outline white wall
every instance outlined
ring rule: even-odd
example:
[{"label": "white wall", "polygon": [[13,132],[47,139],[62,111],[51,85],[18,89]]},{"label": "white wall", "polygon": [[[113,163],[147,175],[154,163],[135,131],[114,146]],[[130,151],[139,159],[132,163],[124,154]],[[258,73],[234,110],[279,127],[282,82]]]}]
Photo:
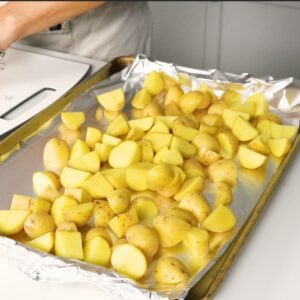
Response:
[{"label": "white wall", "polygon": [[182,1],[180,2],[149,2],[153,18],[153,57],[165,61],[173,62],[191,67],[206,68],[219,68],[226,71],[235,72],[248,72],[259,75],[270,74],[279,77],[294,76],[300,78],[300,3],[288,1],[274,2],[226,2],[216,1],[196,2]]}]

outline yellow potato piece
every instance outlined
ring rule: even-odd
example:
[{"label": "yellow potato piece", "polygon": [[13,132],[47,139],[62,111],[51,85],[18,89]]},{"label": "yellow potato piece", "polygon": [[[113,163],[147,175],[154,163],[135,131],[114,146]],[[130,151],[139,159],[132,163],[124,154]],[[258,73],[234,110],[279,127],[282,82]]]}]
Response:
[{"label": "yellow potato piece", "polygon": [[141,160],[141,149],[139,145],[135,142],[131,141],[123,141],[110,152],[108,163],[114,168],[122,168],[127,167],[132,164]]},{"label": "yellow potato piece", "polygon": [[197,151],[196,147],[183,138],[177,136],[173,136],[171,142],[170,148],[173,149],[175,149],[179,151],[184,159],[190,158],[191,157],[195,155]]},{"label": "yellow potato piece", "polygon": [[223,101],[219,100],[221,101],[218,101],[210,105],[209,109],[208,107],[208,111],[207,113],[209,114],[218,115],[222,116],[224,109],[227,108],[227,104]]},{"label": "yellow potato piece", "polygon": [[84,245],[83,252],[84,258],[83,260],[90,263],[97,265],[104,266],[104,267],[108,265],[110,261],[112,252],[110,246],[106,240],[100,236],[97,236],[87,241]]},{"label": "yellow potato piece", "polygon": [[90,152],[91,151],[87,143],[80,139],[77,139],[74,143],[71,150],[70,154],[70,158],[71,160],[79,157],[85,154]]},{"label": "yellow potato piece", "polygon": [[223,119],[224,123],[228,128],[232,129],[233,125],[234,122],[237,117],[240,117],[246,120],[248,120],[250,119],[250,115],[249,114],[237,111],[236,111],[229,109],[225,108],[223,112]]},{"label": "yellow potato piece", "polygon": [[77,232],[78,230],[75,224],[76,223],[74,223],[70,221],[64,221],[58,225],[56,230],[59,231],[60,231]]},{"label": "yellow potato piece", "polygon": [[163,116],[156,116],[155,118],[155,122],[160,121],[164,122],[166,125],[167,123],[167,125],[170,129],[172,124],[178,117],[176,116],[165,115]]},{"label": "yellow potato piece", "polygon": [[183,197],[179,203],[179,208],[186,210],[190,212],[197,218],[200,223],[208,216],[211,211],[210,205],[204,196],[198,192],[192,192],[188,194],[187,194]]},{"label": "yellow potato piece", "polygon": [[67,221],[74,222],[78,228],[79,228],[87,224],[92,214],[94,208],[94,204],[91,202],[86,202],[88,203],[83,203],[78,205],[70,206],[63,208],[62,210],[64,218]]},{"label": "yellow potato piece", "polygon": [[241,146],[239,147],[238,156],[239,160],[241,165],[246,168],[249,169],[255,169],[260,167],[266,162],[267,158],[267,157],[246,147],[245,146]]},{"label": "yellow potato piece", "polygon": [[32,239],[34,239],[45,234],[49,232],[54,232],[55,228],[55,225],[54,220],[51,215],[50,215],[43,211],[37,211],[39,212],[32,213],[27,217],[24,223],[24,230],[28,236]]},{"label": "yellow potato piece", "polygon": [[114,213],[106,200],[95,200],[94,202],[95,206],[94,213],[94,223],[95,227],[107,227],[110,220],[114,217]]},{"label": "yellow potato piece", "polygon": [[137,280],[144,276],[147,270],[147,261],[145,256],[141,250],[130,244],[124,243],[114,248],[111,259],[111,263],[114,269],[118,272],[127,276],[132,279]]},{"label": "yellow potato piece", "polygon": [[8,235],[12,235],[16,234],[22,230],[25,221],[32,211],[28,210],[0,210],[0,234]]},{"label": "yellow potato piece", "polygon": [[104,109],[104,115],[107,122],[110,122],[114,120],[120,113],[120,111],[113,111],[106,109]]},{"label": "yellow potato piece", "polygon": [[153,164],[149,162],[139,162],[141,163],[137,163],[133,164],[126,168],[125,176],[126,182],[129,188],[135,191],[143,191],[148,189],[147,176],[148,172],[153,166]]},{"label": "yellow potato piece", "polygon": [[229,207],[221,205],[220,205],[216,207],[204,221],[202,225],[204,228],[212,232],[222,233],[230,230],[235,226],[236,222],[236,220],[235,216]]},{"label": "yellow potato piece", "polygon": [[48,253],[53,249],[54,245],[54,232],[48,232],[48,233],[36,238],[26,244],[41,251]]},{"label": "yellow potato piece", "polygon": [[234,161],[230,159],[223,159],[215,162],[208,166],[207,171],[208,176],[209,178],[213,183],[217,183],[222,182],[227,183],[231,186],[235,186],[237,177],[237,167]]},{"label": "yellow potato piece", "polygon": [[138,224],[139,220],[138,221],[138,216],[135,210],[130,210],[130,211],[118,215],[114,217],[110,220],[108,224],[110,228],[113,232],[119,239],[125,237],[125,234],[128,229],[132,226]]},{"label": "yellow potato piece", "polygon": [[138,215],[139,220],[141,220],[153,217],[158,215],[159,211],[159,209],[156,203],[150,198],[141,196],[132,201],[132,203],[130,207],[135,209]]},{"label": "yellow potato piece", "polygon": [[239,143],[237,138],[230,132],[222,132],[217,134],[217,139],[221,148],[221,155],[225,158],[233,158],[236,153],[237,152]]},{"label": "yellow potato piece", "polygon": [[125,212],[128,210],[130,202],[130,191],[127,189],[119,189],[112,191],[106,195],[108,196],[106,197],[110,207],[113,211],[116,214],[120,214]]},{"label": "yellow potato piece", "polygon": [[144,82],[144,86],[148,91],[151,95],[157,95],[164,90],[164,82],[162,77],[161,74],[156,71],[152,71],[146,78]]},{"label": "yellow potato piece", "polygon": [[251,141],[248,145],[251,150],[258,152],[262,154],[268,155],[270,152],[269,148],[262,134],[259,135]]},{"label": "yellow potato piece", "polygon": [[84,240],[85,244],[87,242],[95,237],[99,236],[100,237],[106,240],[110,247],[111,245],[112,247],[112,240],[110,234],[109,234],[107,229],[97,227],[90,229],[86,234],[84,238]]},{"label": "yellow potato piece", "polygon": [[131,102],[131,104],[134,108],[141,109],[145,108],[152,100],[152,96],[151,95],[146,88],[142,88],[142,89],[138,91],[132,99]]},{"label": "yellow potato piece", "polygon": [[291,147],[291,143],[289,139],[287,138],[279,138],[275,139],[270,139],[269,142],[269,146],[272,154],[277,157],[279,158],[287,154]]},{"label": "yellow potato piece", "polygon": [[155,229],[159,236],[160,244],[162,247],[171,247],[176,245],[180,243],[183,239],[190,228],[190,224],[179,218],[171,216],[165,217],[167,216],[158,216],[154,218],[153,223],[153,228]]},{"label": "yellow potato piece", "polygon": [[137,128],[133,127],[132,129],[131,127],[125,139],[125,140],[140,141],[138,140],[142,139],[145,134],[145,132]]},{"label": "yellow potato piece", "polygon": [[217,153],[211,150],[204,147],[203,147],[199,149],[197,157],[198,161],[202,164],[206,166],[207,166],[221,159],[221,156]]},{"label": "yellow potato piece", "polygon": [[60,175],[61,184],[66,188],[77,188],[91,176],[91,173],[84,171],[74,169],[72,168],[66,167],[62,169],[61,176]]},{"label": "yellow potato piece", "polygon": [[259,133],[257,129],[252,126],[249,122],[240,117],[237,117],[233,123],[232,131],[234,135],[238,138],[239,141],[249,141],[255,138]]},{"label": "yellow potato piece", "polygon": [[190,212],[185,210],[178,207],[173,207],[167,210],[166,214],[167,217],[170,216],[176,217],[183,220],[184,221],[192,225],[193,226],[197,226],[198,222],[198,221],[194,215]]},{"label": "yellow potato piece", "polygon": [[113,146],[104,144],[102,143],[96,143],[95,146],[95,150],[98,154],[101,162],[105,162],[108,161],[109,155],[111,151],[113,148]]},{"label": "yellow potato piece", "polygon": [[259,116],[265,114],[269,111],[269,108],[268,101],[262,93],[257,93],[257,94],[250,96],[247,100],[247,102],[251,103],[252,102],[256,103],[255,104],[255,116]]},{"label": "yellow potato piece", "polygon": [[64,195],[62,196],[61,196],[54,201],[52,206],[51,209],[51,214],[53,218],[56,225],[57,226],[58,226],[62,223],[65,222],[65,218],[63,213],[63,209],[67,207],[71,207],[78,204],[76,200],[74,198]]},{"label": "yellow potato piece", "polygon": [[121,139],[114,136],[110,135],[106,133],[104,133],[102,139],[102,143],[105,144],[109,146],[115,146],[119,145],[122,141]]},{"label": "yellow potato piece", "polygon": [[13,210],[30,210],[31,208],[31,202],[33,198],[28,196],[16,194],[14,194],[12,199],[10,209]]},{"label": "yellow potato piece", "polygon": [[128,243],[140,249],[149,260],[152,259],[159,249],[159,238],[155,230],[145,225],[139,224],[138,224],[129,228],[126,233],[126,239]]},{"label": "yellow potato piece", "polygon": [[204,132],[201,132],[196,135],[192,142],[198,149],[205,148],[211,150],[215,152],[219,152],[220,148],[220,146],[216,138],[209,134]]},{"label": "yellow potato piece", "polygon": [[296,134],[298,130],[298,128],[294,126],[286,125],[282,125],[272,122],[271,125],[271,132],[272,138],[284,138],[293,139]]},{"label": "yellow potato piece", "polygon": [[222,117],[218,115],[208,114],[206,115],[204,115],[201,121],[205,124],[211,126],[215,127],[219,127],[223,125],[223,121]]},{"label": "yellow potato piece", "polygon": [[205,185],[205,181],[204,177],[200,176],[196,177],[195,177],[187,179],[186,180],[180,188],[178,192],[174,195],[174,199],[178,201],[179,201],[187,194],[193,192],[199,192],[203,191]]},{"label": "yellow potato piece", "polygon": [[[52,200],[59,194],[58,191],[61,187],[61,183],[59,178],[54,172],[48,171],[42,171],[38,172],[34,172],[32,180],[33,184],[33,188],[36,194],[42,198],[47,198],[45,199],[52,198],[48,200]],[[51,193],[53,195],[53,199],[51,195]]]},{"label": "yellow potato piece", "polygon": [[[86,133],[86,140],[85,138],[86,143],[89,147],[94,148],[96,143],[97,143],[101,142],[102,138],[102,131],[100,129],[92,127],[88,127]],[[81,153],[84,154],[86,153]]]},{"label": "yellow potato piece", "polygon": [[92,176],[85,180],[84,182],[80,183],[79,187],[83,189],[87,192],[94,198],[99,198],[106,197],[108,193],[114,189],[113,187],[105,177],[99,171]]},{"label": "yellow potato piece", "polygon": [[147,133],[143,138],[143,140],[147,140],[151,142],[152,146],[154,151],[157,152],[163,148],[165,147],[169,147],[172,139],[172,135],[171,134],[163,133]]},{"label": "yellow potato piece", "polygon": [[[184,114],[189,114],[191,113],[198,108],[203,108],[198,106],[204,101],[203,93],[202,93],[199,91],[191,91],[184,94],[183,94],[179,100],[179,104],[180,108]],[[206,107],[210,104],[208,103],[204,103],[208,105]],[[206,106],[202,107],[205,108],[205,107]]]},{"label": "yellow potato piece", "polygon": [[151,117],[139,118],[141,119],[132,120],[128,121],[130,127],[132,128],[136,128],[143,131],[148,131],[152,126],[154,122],[154,117],[150,116]]},{"label": "yellow potato piece", "polygon": [[211,135],[213,135],[217,132],[218,128],[219,127],[211,126],[203,123],[201,124],[200,125],[199,132],[202,133],[207,133]]},{"label": "yellow potato piece", "polygon": [[84,258],[82,244],[81,233],[79,232],[72,232],[56,231],[55,234],[55,255],[66,258],[70,258],[82,260]]},{"label": "yellow potato piece", "polygon": [[183,138],[188,141],[192,141],[196,136],[198,134],[198,130],[194,128],[189,127],[184,125],[179,124],[175,124],[172,128],[173,132],[174,135]]},{"label": "yellow potato piece", "polygon": [[80,203],[88,202],[92,201],[92,197],[85,191],[83,189],[77,188],[66,188],[64,192],[65,195],[74,198],[76,200]]},{"label": "yellow potato piece", "polygon": [[168,149],[167,147],[163,147],[165,148],[160,149],[154,157],[154,163],[159,164],[168,164],[172,165],[179,166],[183,164],[183,160],[182,156],[178,150],[174,148]]},{"label": "yellow potato piece", "polygon": [[187,178],[191,178],[200,176],[203,177],[204,177],[204,170],[202,166],[198,161],[191,159],[187,160],[186,159],[183,165],[182,168],[183,169],[185,173]]},{"label": "yellow potato piece", "polygon": [[231,186],[228,184],[223,182],[219,182],[217,186],[215,198],[214,205],[216,206],[221,205],[219,204],[226,205],[231,204],[232,200],[232,193]]},{"label": "yellow potato piece", "polygon": [[161,258],[160,258],[155,268],[154,275],[155,281],[158,283],[169,285],[184,283],[188,281],[189,275],[186,267],[181,261],[174,257],[163,257]]},{"label": "yellow potato piece", "polygon": [[71,168],[80,170],[92,173],[96,173],[100,168],[100,160],[99,156],[96,151],[92,151],[88,153],[76,158],[72,159],[68,162],[68,164]]},{"label": "yellow potato piece", "polygon": [[100,104],[106,109],[114,112],[122,110],[125,104],[125,96],[122,88],[118,88],[120,89],[113,90],[97,96],[97,98]]},{"label": "yellow potato piece", "polygon": [[43,159],[44,163],[49,163],[62,164],[68,161],[70,156],[70,153],[69,148],[66,142],[62,140],[55,138],[51,138],[46,144],[44,148],[43,155]]},{"label": "yellow potato piece", "polygon": [[125,135],[129,132],[130,128],[126,118],[123,113],[121,113],[112,121],[111,121],[106,130],[106,133],[110,135],[118,137],[124,135]]},{"label": "yellow potato piece", "polygon": [[210,239],[209,234],[206,229],[196,227],[192,227],[186,234],[185,238],[183,240],[183,244],[190,252],[194,256],[199,259],[204,257],[208,255],[209,251],[209,244]]},{"label": "yellow potato piece", "polygon": [[256,106],[254,102],[248,102],[248,101],[244,103],[238,103],[240,102],[234,103],[231,106],[230,104],[230,109],[246,113],[250,115],[251,117],[255,116]]},{"label": "yellow potato piece", "polygon": [[169,133],[169,129],[167,125],[162,121],[156,121],[152,128],[148,131],[150,132],[163,133]]},{"label": "yellow potato piece", "polygon": [[180,99],[181,97],[184,93],[180,87],[181,86],[175,85],[171,86],[167,92],[165,99],[164,104],[167,105],[173,102],[177,104],[179,104]]},{"label": "yellow potato piece", "polygon": [[161,164],[153,166],[148,172],[147,176],[148,188],[155,191],[169,185],[173,179],[174,179],[175,175],[174,169],[170,166],[166,164]]},{"label": "yellow potato piece", "polygon": [[85,114],[82,112],[62,112],[61,114],[61,118],[64,124],[68,129],[75,130],[79,129],[83,124],[85,121]]},{"label": "yellow potato piece", "polygon": [[163,114],[162,108],[160,107],[158,103],[154,102],[150,102],[146,107],[142,109],[141,117],[148,117],[150,116],[155,117],[160,115]]},{"label": "yellow potato piece", "polygon": [[242,98],[240,93],[237,92],[232,90],[227,90],[222,94],[221,99],[223,101],[227,104],[231,104],[233,103],[240,102]]},{"label": "yellow potato piece", "polygon": [[141,152],[142,157],[141,160],[147,162],[152,162],[153,160],[154,155],[154,151],[152,145],[152,143],[148,140],[141,140],[139,143],[139,144],[141,147]]}]

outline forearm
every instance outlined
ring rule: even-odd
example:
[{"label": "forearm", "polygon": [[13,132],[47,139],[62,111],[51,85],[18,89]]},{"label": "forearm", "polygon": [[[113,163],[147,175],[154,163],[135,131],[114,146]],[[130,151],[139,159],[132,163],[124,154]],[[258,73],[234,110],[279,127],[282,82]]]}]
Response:
[{"label": "forearm", "polygon": [[106,1],[90,2],[92,1],[68,2],[60,2],[52,1],[50,2],[10,2],[0,8],[0,25],[1,29],[0,42],[0,49],[6,49],[12,43],[19,39],[44,30],[52,26],[63,22],[104,4]]}]

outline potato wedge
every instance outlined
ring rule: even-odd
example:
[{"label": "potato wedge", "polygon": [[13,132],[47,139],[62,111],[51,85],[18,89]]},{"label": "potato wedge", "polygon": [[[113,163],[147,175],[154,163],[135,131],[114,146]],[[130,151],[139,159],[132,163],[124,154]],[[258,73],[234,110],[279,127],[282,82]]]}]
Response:
[{"label": "potato wedge", "polygon": [[129,228],[126,233],[126,238],[129,244],[130,244],[136,247],[142,251],[149,261],[150,260],[151,260],[155,254],[156,254],[159,249],[159,238],[155,230],[145,225],[139,224],[138,224]]},{"label": "potato wedge", "polygon": [[227,183],[231,186],[235,186],[236,185],[237,173],[237,167],[234,161],[230,159],[221,159],[208,166],[207,171],[208,176],[210,180],[214,183],[217,183],[222,182]]},{"label": "potato wedge", "polygon": [[31,211],[29,210],[0,210],[0,233],[6,235],[13,235],[19,233],[23,228],[24,223],[28,216],[30,215]]},{"label": "potato wedge", "polygon": [[235,226],[236,222],[236,218],[234,214],[229,207],[222,205],[220,205],[216,207],[204,221],[202,225],[204,228],[212,232],[222,233],[230,230]]},{"label": "potato wedge", "polygon": [[82,112],[63,112],[62,111],[61,116],[62,121],[67,128],[72,130],[76,130],[80,128],[83,124],[85,121],[85,114]]},{"label": "potato wedge", "polygon": [[127,167],[132,164],[141,160],[141,149],[139,145],[135,142],[131,141],[124,141],[114,148],[112,150],[110,153],[108,161],[110,165],[114,168],[122,168]]},{"label": "potato wedge", "polygon": [[118,89],[111,91],[105,93],[97,96],[97,98],[100,104],[106,109],[110,111],[118,111],[122,110],[125,104],[125,96],[122,88],[118,88]]},{"label": "potato wedge", "polygon": [[239,141],[249,141],[255,138],[259,133],[256,128],[255,128],[247,121],[240,117],[237,117],[233,123],[232,130],[233,134],[237,137]]},{"label": "potato wedge", "polygon": [[54,232],[48,232],[43,235],[36,238],[27,243],[26,244],[41,251],[48,253],[50,253],[54,246]]},{"label": "potato wedge", "polygon": [[163,257],[161,258],[160,258],[156,266],[154,273],[154,277],[156,282],[169,285],[174,284],[184,283],[188,280],[189,276],[187,269],[183,263],[176,258],[172,257]]},{"label": "potato wedge", "polygon": [[238,156],[239,160],[241,165],[246,168],[249,169],[256,169],[260,167],[266,162],[267,158],[267,157],[246,147],[245,146],[241,146],[239,147]]},{"label": "potato wedge", "polygon": [[118,272],[127,276],[132,279],[137,280],[144,276],[147,270],[147,261],[145,255],[136,247],[128,243],[124,243],[114,248],[111,259],[111,263],[114,269]]},{"label": "potato wedge", "polygon": [[104,267],[108,265],[110,261],[112,252],[109,244],[105,239],[100,236],[97,236],[85,242],[83,250],[84,261],[97,265],[104,266]]}]

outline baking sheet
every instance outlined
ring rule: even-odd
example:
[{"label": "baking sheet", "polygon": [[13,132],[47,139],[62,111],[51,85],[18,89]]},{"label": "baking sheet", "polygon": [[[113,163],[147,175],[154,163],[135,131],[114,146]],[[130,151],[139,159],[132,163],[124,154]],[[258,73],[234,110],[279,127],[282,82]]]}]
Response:
[{"label": "baking sheet", "polygon": [[[279,112],[289,124],[299,124],[299,93],[296,81],[291,78],[276,81],[272,78],[256,79],[247,74],[238,75],[223,73],[217,70],[194,70],[160,62],[152,62],[143,56],[138,56],[132,67],[104,82],[107,86],[103,89],[103,83],[77,97],[68,110],[83,110],[88,114],[86,126],[94,126],[98,124],[93,115],[98,105],[95,96],[108,90],[124,85],[127,101],[139,89],[146,75],[153,70],[162,70],[171,75],[176,76],[180,73],[188,74],[193,76],[192,85],[184,87],[186,91],[198,87],[202,81],[214,88],[217,94],[221,95],[223,90],[234,82],[237,89],[246,97],[253,92],[263,91],[269,99],[272,109]],[[21,270],[30,277],[37,280],[90,282],[96,284],[108,292],[126,299],[161,299],[165,298],[176,299],[184,298],[188,291],[205,273],[210,266],[216,261],[217,257],[191,281],[188,287],[184,288],[180,286],[169,288],[163,287],[159,293],[136,284],[124,277],[103,268],[72,260],[58,258],[26,247],[7,238],[0,238],[0,244],[6,248],[8,256],[17,261]],[[0,208],[8,208],[13,193],[32,195],[31,180],[32,173],[43,169],[42,154],[44,146],[51,137],[59,137],[60,120],[58,116],[49,127],[31,139],[23,143],[21,151],[17,152],[0,167],[0,196],[2,200]],[[238,186],[235,190],[232,207],[238,219],[238,229],[242,226],[265,189],[280,163],[278,159],[270,159],[265,168],[250,171],[240,168],[238,172]],[[208,188],[204,193],[210,202],[212,202],[212,195]],[[229,244],[227,244],[218,255],[218,257],[225,251]],[[129,114],[129,104],[125,109]],[[112,82],[120,82],[111,86]],[[105,123],[100,124],[105,127]]]}]

